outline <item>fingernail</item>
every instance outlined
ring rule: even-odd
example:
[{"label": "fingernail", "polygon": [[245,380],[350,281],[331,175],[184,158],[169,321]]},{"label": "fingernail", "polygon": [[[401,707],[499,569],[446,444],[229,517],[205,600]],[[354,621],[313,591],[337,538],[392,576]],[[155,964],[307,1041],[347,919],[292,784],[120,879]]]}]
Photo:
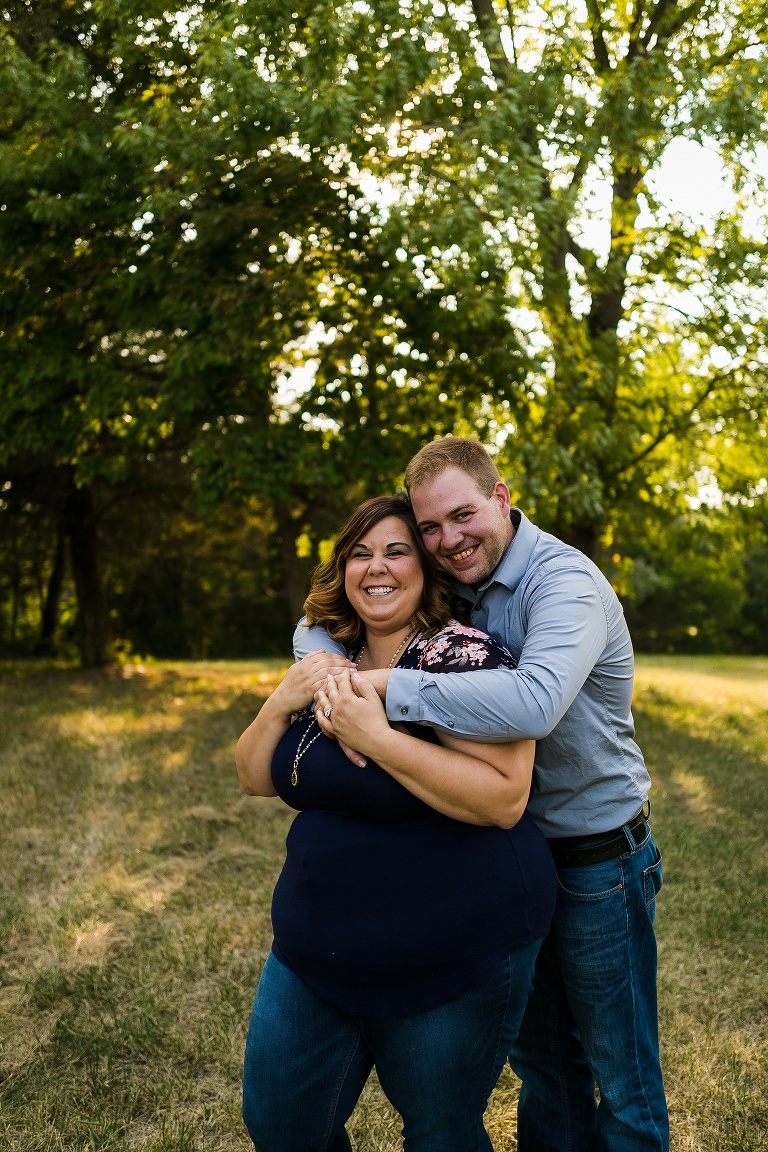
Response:
[{"label": "fingernail", "polygon": [[363,759],[361,759],[357,761],[358,766],[363,767],[367,766],[366,765],[366,761]]},{"label": "fingernail", "polygon": [[355,679],[359,679],[363,678],[360,676],[362,675],[357,672],[355,672],[352,678]]}]

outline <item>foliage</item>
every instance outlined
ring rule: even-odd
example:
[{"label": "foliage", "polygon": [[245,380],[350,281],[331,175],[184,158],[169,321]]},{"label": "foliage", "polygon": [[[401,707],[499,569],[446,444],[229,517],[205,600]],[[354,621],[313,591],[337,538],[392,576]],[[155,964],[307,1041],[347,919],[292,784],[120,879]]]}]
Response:
[{"label": "foliage", "polygon": [[[476,432],[494,448],[519,501],[537,520],[609,566],[618,541],[641,540],[657,515],[667,524],[688,515],[706,469],[736,501],[764,503],[766,466],[765,188],[752,163],[765,130],[766,2],[716,7],[714,0],[641,2],[609,9],[598,0],[528,0],[513,9],[490,0],[448,5],[425,0],[278,3],[265,0],[163,9],[159,4],[13,1],[5,6],[0,41],[0,329],[4,371],[0,395],[0,481],[19,494],[33,488],[35,557],[18,561],[36,574],[38,602],[55,606],[60,541],[69,543],[83,663],[102,664],[111,651],[110,609],[129,575],[104,571],[117,549],[115,506],[133,510],[149,488],[196,489],[201,508],[246,502],[272,529],[268,556],[279,555],[288,616],[300,611],[308,562],[355,500],[396,485],[413,450],[437,434]],[[710,224],[669,210],[653,183],[666,152],[679,141],[701,142],[723,157],[733,203]],[[8,582],[7,614],[18,623],[24,582]],[[8,552],[18,522],[3,514]]]}]

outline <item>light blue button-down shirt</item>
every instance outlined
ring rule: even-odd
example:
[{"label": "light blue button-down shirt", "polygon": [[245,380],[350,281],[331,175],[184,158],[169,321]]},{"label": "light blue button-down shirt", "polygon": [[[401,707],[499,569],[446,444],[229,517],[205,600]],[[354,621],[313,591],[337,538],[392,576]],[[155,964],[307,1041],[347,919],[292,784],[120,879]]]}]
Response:
[{"label": "light blue button-down shirt", "polygon": [[[634,670],[632,645],[620,602],[604,575],[585,555],[535,527],[519,510],[512,510],[517,532],[492,576],[476,590],[460,584],[457,591],[471,603],[472,623],[506,646],[518,660],[518,669],[481,670],[458,674],[396,669],[390,673],[386,701],[388,719],[422,723],[460,735],[492,742],[532,738],[537,741],[533,786],[528,810],[548,837],[583,835],[616,829],[635,815],[649,793],[650,779],[639,747],[635,742],[631,704]],[[297,659],[316,648],[343,651],[321,628],[308,628],[302,622],[295,631],[294,646]]]}]

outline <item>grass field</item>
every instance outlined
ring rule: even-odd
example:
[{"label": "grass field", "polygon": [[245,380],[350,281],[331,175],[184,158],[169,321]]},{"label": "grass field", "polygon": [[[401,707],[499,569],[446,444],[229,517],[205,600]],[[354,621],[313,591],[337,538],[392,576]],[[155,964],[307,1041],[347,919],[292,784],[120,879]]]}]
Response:
[{"label": "grass field", "polygon": [[[280,675],[276,662],[130,666],[102,675],[7,664],[0,689],[0,810],[3,827],[0,976],[0,1147],[8,1152],[248,1152],[239,1114],[239,1080],[244,1036],[254,989],[270,943],[269,904],[291,813],[280,802],[242,797],[232,763],[235,740]],[[663,1053],[676,1151],[749,1152],[768,1148],[768,771],[768,659],[640,659],[635,704],[639,736],[654,778],[654,830],[666,860],[658,916]],[[399,1148],[399,1124],[371,1082],[350,1126],[358,1150],[385,1152]],[[507,1071],[491,1103],[488,1124],[497,1152],[513,1150],[516,1083]]]}]

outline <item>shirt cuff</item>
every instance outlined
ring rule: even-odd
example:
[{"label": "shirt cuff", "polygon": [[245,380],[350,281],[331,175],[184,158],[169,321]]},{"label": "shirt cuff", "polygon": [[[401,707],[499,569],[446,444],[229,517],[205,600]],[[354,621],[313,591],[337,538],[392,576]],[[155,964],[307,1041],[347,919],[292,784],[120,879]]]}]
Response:
[{"label": "shirt cuff", "polygon": [[387,718],[393,722],[421,722],[420,689],[422,673],[415,669],[393,669],[388,676],[386,699],[386,710]]}]

